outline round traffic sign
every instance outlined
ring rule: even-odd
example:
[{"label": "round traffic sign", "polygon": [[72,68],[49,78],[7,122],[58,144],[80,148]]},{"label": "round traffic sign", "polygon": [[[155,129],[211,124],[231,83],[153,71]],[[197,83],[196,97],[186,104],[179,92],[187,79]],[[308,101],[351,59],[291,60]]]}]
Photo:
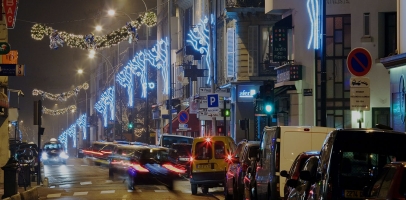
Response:
[{"label": "round traffic sign", "polygon": [[364,48],[354,48],[349,54],[347,58],[347,67],[351,74],[355,76],[365,76],[370,70],[372,66],[372,59],[370,54],[369,51]]},{"label": "round traffic sign", "polygon": [[178,121],[183,124],[186,124],[189,120],[189,113],[185,111],[180,111],[178,115]]}]

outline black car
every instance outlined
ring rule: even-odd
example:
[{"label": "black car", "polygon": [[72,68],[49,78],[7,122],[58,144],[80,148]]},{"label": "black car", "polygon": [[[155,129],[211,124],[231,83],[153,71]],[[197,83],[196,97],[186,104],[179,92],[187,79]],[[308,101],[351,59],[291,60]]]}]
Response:
[{"label": "black car", "polygon": [[51,139],[51,141],[45,143],[42,150],[41,156],[41,160],[45,165],[48,164],[55,163],[66,164],[66,162],[69,157],[65,151],[63,147],[63,144],[55,139]]}]

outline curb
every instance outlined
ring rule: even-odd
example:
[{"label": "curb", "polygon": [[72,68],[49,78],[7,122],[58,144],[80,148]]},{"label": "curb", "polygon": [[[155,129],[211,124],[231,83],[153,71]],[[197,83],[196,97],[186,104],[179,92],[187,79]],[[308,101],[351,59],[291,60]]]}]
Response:
[{"label": "curb", "polygon": [[31,188],[28,190],[21,193],[18,193],[10,197],[3,199],[6,200],[38,200],[39,198],[38,191],[38,187],[40,186],[36,186],[36,187]]}]

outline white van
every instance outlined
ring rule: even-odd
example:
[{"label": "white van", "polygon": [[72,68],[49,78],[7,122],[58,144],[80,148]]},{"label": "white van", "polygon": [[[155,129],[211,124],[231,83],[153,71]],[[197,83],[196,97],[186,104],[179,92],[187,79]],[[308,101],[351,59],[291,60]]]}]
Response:
[{"label": "white van", "polygon": [[158,146],[162,146],[164,147],[171,148],[172,144],[177,143],[181,143],[192,144],[193,142],[193,137],[179,135],[171,134],[161,134],[157,143]]},{"label": "white van", "polygon": [[283,187],[284,188],[285,181],[282,181],[279,172],[282,170],[290,169],[293,162],[299,153],[306,151],[319,151],[321,148],[327,134],[335,129],[333,128],[305,126],[277,126],[273,127],[265,127],[263,133],[260,144],[259,157],[256,170],[255,179],[255,187],[253,192],[257,199],[281,199],[284,195]]}]

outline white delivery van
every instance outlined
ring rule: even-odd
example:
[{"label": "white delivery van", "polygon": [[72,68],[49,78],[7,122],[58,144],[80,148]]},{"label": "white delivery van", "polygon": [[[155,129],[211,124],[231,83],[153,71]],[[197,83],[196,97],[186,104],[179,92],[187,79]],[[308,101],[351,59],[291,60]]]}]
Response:
[{"label": "white delivery van", "polygon": [[259,155],[255,177],[255,188],[253,188],[253,192],[257,199],[269,199],[278,200],[284,196],[284,192],[283,190],[285,182],[281,180],[279,172],[284,169],[290,169],[293,162],[299,153],[306,151],[320,151],[323,143],[328,133],[336,129],[333,128],[309,126],[276,126],[274,127],[266,127],[264,128],[260,144]]},{"label": "white delivery van", "polygon": [[163,133],[165,134],[161,134],[157,143],[158,146],[162,146],[164,147],[171,148],[173,143],[179,143],[192,144],[193,142],[193,137],[179,135],[173,134],[167,134]]}]

